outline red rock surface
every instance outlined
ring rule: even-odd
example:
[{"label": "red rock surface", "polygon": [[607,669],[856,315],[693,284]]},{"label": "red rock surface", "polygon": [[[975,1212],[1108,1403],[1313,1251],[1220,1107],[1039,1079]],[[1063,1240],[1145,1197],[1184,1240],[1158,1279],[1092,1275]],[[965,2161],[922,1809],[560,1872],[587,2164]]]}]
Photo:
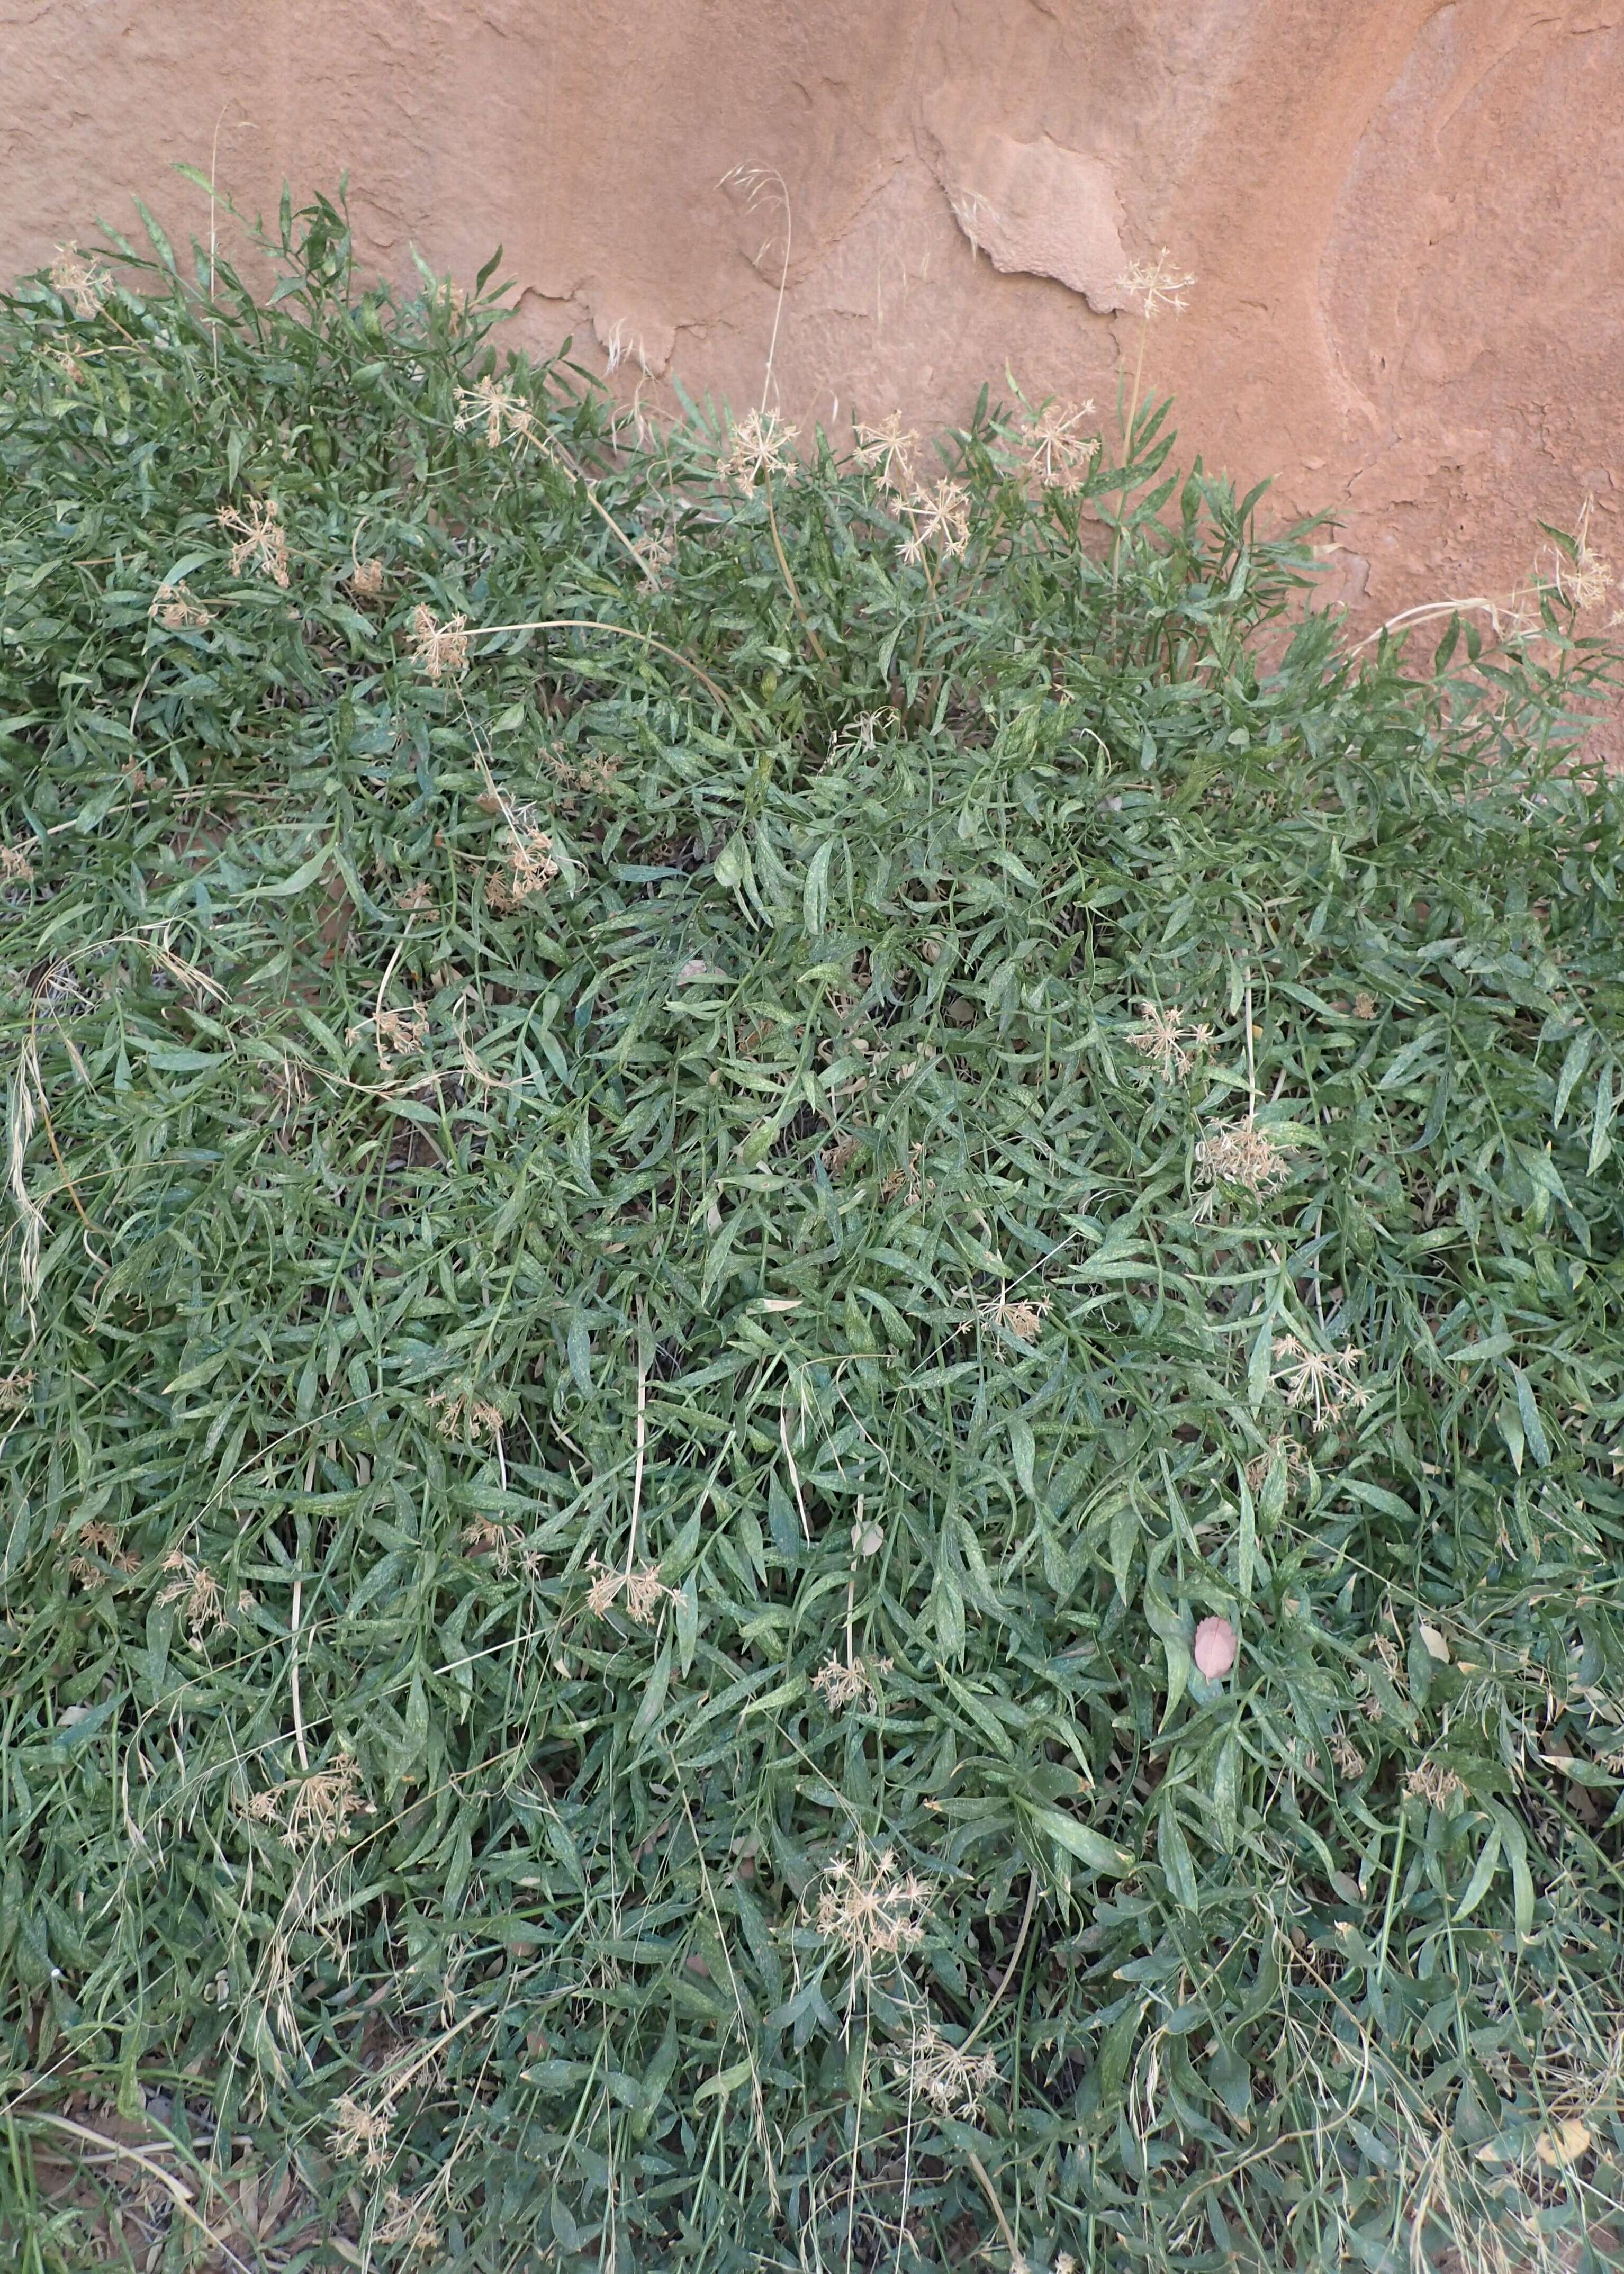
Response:
[{"label": "red rock surface", "polygon": [[[208,229],[207,201],[169,170],[176,159],[207,166],[249,206],[333,184],[346,168],[363,257],[404,277],[413,245],[435,267],[469,275],[499,239],[523,293],[520,329],[531,345],[575,344],[627,395],[667,404],[672,378],[741,404],[759,397],[778,314],[771,384],[786,417],[835,425],[900,407],[914,424],[962,417],[983,377],[1111,403],[1140,339],[1116,284],[1124,264],[1162,247],[1198,277],[1184,316],[1159,318],[1147,342],[1147,381],[1176,393],[1184,446],[1244,481],[1274,474],[1281,508],[1338,513],[1335,587],[1370,617],[1440,596],[1503,592],[1528,572],[1543,518],[1569,525],[1593,493],[1592,542],[1609,555],[1623,492],[1624,0],[0,0],[0,266],[34,264],[97,215],[125,227],[135,192],[180,235]],[[755,186],[724,175],[771,168]]]}]

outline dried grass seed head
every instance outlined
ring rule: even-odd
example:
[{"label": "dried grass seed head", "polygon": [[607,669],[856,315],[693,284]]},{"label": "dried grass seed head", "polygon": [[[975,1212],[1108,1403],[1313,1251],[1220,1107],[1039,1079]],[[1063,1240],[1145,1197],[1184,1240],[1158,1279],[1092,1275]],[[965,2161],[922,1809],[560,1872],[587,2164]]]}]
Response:
[{"label": "dried grass seed head", "polygon": [[71,300],[75,315],[82,320],[88,320],[99,313],[113,285],[109,271],[92,256],[85,255],[73,240],[65,246],[56,247],[56,256],[49,272],[50,284],[60,298]]}]

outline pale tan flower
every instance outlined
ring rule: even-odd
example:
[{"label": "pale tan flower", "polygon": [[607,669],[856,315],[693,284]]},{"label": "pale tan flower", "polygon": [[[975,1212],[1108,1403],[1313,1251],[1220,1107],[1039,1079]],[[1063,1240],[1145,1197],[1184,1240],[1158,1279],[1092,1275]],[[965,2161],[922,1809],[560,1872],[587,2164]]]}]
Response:
[{"label": "pale tan flower", "polygon": [[111,288],[111,279],[107,270],[94,259],[82,254],[75,241],[57,249],[56,257],[49,273],[52,287],[61,298],[72,300],[76,316],[87,320],[98,314]]},{"label": "pale tan flower", "polygon": [[824,1939],[844,1950],[861,1971],[871,1969],[876,1958],[899,1955],[920,1946],[924,1939],[922,1921],[930,1902],[933,1889],[915,1874],[897,1875],[891,1849],[871,1858],[861,1846],[855,1858],[839,1857],[827,1867],[816,1913],[816,1929]]},{"label": "pale tan flower", "polygon": [[638,1624],[652,1624],[661,1600],[678,1601],[680,1593],[662,1581],[658,1566],[614,1570],[594,1559],[590,1568],[595,1575],[587,1593],[587,1608],[596,1616],[603,1617],[624,1593],[626,1615]]},{"label": "pale tan flower", "polygon": [[177,1547],[166,1554],[162,1569],[177,1575],[158,1595],[160,1604],[182,1603],[189,1636],[194,1645],[200,1645],[227,1623],[228,1615],[219,1582],[207,1566],[199,1563]]},{"label": "pale tan flower", "polygon": [[414,2197],[403,2197],[398,2188],[390,2186],[384,2196],[382,2215],[374,2227],[372,2240],[380,2245],[406,2248],[414,2251],[437,2248],[443,2238],[432,2216],[433,2187],[425,2188]]},{"label": "pale tan flower", "polygon": [[519,1526],[504,1525],[492,1518],[479,1517],[463,1528],[461,1537],[464,1552],[470,1557],[489,1555],[498,1573],[505,1577],[511,1570],[515,1551],[522,1545],[524,1534]]},{"label": "pale tan flower", "polygon": [[499,1404],[480,1398],[470,1387],[457,1389],[446,1389],[431,1393],[426,1402],[439,1434],[448,1439],[459,1440],[464,1435],[477,1442],[488,1437],[492,1442],[500,1435],[505,1419]]},{"label": "pale tan flower", "polygon": [[1023,471],[1042,488],[1071,495],[1083,486],[1101,447],[1098,434],[1079,433],[1083,420],[1094,414],[1095,406],[1091,400],[1072,407],[1054,400],[1025,423],[1024,436],[1028,447]]},{"label": "pale tan flower", "polygon": [[1255,1195],[1262,1195],[1287,1179],[1289,1171],[1286,1152],[1249,1118],[1229,1125],[1210,1124],[1194,1149],[1199,1181],[1205,1185],[1237,1184]]},{"label": "pale tan flower", "polygon": [[467,616],[458,614],[440,624],[425,604],[417,604],[412,614],[411,644],[414,659],[432,681],[439,681],[447,672],[460,677],[468,667]]},{"label": "pale tan flower", "polygon": [[1132,260],[1118,279],[1115,290],[1119,298],[1134,305],[1147,321],[1164,308],[1181,313],[1188,305],[1184,296],[1196,282],[1195,275],[1174,268],[1167,248],[1162,247],[1153,262]]},{"label": "pale tan flower", "polygon": [[900,547],[902,558],[912,565],[921,563],[933,541],[944,558],[962,557],[967,550],[970,533],[970,496],[963,484],[944,478],[931,491],[921,486],[914,491],[912,500],[901,506],[900,512],[913,523],[912,533]]},{"label": "pale tan flower", "polygon": [[865,1698],[878,1698],[877,1678],[893,1669],[891,1659],[879,1659],[871,1663],[861,1658],[844,1662],[832,1653],[812,1677],[812,1685],[831,1713],[841,1713],[850,1705]]},{"label": "pale tan flower", "polygon": [[1373,997],[1365,990],[1359,990],[1355,997],[1352,1008],[1352,1015],[1362,1021],[1372,1020],[1377,1014],[1377,1005]]},{"label": "pale tan flower", "polygon": [[968,2119],[977,2113],[982,2095],[996,2082],[999,2073],[995,2057],[988,2053],[974,2057],[949,2042],[934,2025],[928,2025],[911,2038],[906,2060],[892,2057],[892,2073],[906,2085],[911,2097],[927,2101],[941,2113]]},{"label": "pale tan flower", "polygon": [[149,617],[160,621],[168,629],[202,629],[212,621],[211,611],[192,596],[185,581],[182,579],[176,584],[161,584],[149,607]]},{"label": "pale tan flower", "polygon": [[427,1012],[420,1003],[402,1008],[385,1007],[348,1030],[347,1040],[352,1043],[371,1029],[381,1068],[386,1073],[391,1071],[395,1059],[419,1050],[430,1030]]},{"label": "pale tan flower", "polygon": [[789,451],[800,431],[781,422],[775,412],[753,410],[731,430],[728,451],[718,461],[718,477],[744,493],[753,489],[760,477],[787,476],[793,472],[793,462]]},{"label": "pale tan flower", "polygon": [[920,439],[916,432],[902,428],[900,410],[894,410],[878,425],[856,425],[858,446],[854,453],[857,462],[867,470],[875,471],[883,486],[899,493],[914,484],[914,456]]},{"label": "pale tan flower", "polygon": [[1454,1771],[1430,1758],[1406,1777],[1406,1791],[1413,1796],[1425,1799],[1433,1807],[1442,1810],[1452,1798],[1463,1790],[1461,1780]]},{"label": "pale tan flower", "polygon": [[1164,1010],[1147,999],[1139,1003],[1140,1023],[1128,1030],[1127,1039],[1137,1050],[1154,1065],[1164,1084],[1184,1080],[1192,1068],[1195,1055],[1211,1041],[1211,1028],[1206,1024],[1186,1024],[1177,1005]]},{"label": "pale tan flower", "polygon": [[1352,1345],[1339,1352],[1316,1352],[1294,1334],[1276,1338],[1272,1350],[1275,1362],[1285,1361],[1281,1373],[1289,1385],[1287,1404],[1298,1408],[1312,1400],[1316,1427],[1335,1420],[1346,1408],[1363,1406],[1367,1395],[1357,1380],[1357,1371],[1364,1352]]},{"label": "pale tan flower", "polygon": [[380,2171],[387,2165],[389,2136],[394,2120],[394,2110],[387,2101],[371,2108],[351,2095],[343,2094],[335,2104],[335,2122],[327,2138],[330,2151],[336,2160],[350,2162],[359,2159],[367,2171]]},{"label": "pale tan flower", "polygon": [[359,599],[371,599],[377,597],[382,591],[385,576],[384,564],[379,556],[372,556],[365,561],[356,563],[348,580],[351,591]]},{"label": "pale tan flower", "polygon": [[483,425],[487,447],[493,449],[505,439],[533,440],[536,431],[533,410],[523,398],[500,386],[492,376],[486,374],[472,389],[458,388],[456,399],[461,407],[454,423],[459,432]]},{"label": "pale tan flower", "polygon": [[248,567],[271,578],[279,587],[286,589],[289,584],[287,537],[281,524],[280,507],[274,499],[249,499],[244,511],[232,507],[221,508],[214,517],[222,530],[235,538],[229,556],[230,572],[237,577]]}]

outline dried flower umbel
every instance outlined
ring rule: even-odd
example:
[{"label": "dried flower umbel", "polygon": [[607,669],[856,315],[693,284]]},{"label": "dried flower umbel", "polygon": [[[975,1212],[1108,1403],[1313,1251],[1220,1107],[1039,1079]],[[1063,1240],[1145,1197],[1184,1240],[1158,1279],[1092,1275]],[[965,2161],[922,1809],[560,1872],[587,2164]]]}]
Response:
[{"label": "dried flower umbel", "polygon": [[1137,309],[1147,322],[1162,311],[1182,313],[1188,305],[1184,296],[1196,282],[1195,275],[1175,268],[1167,247],[1161,248],[1154,261],[1133,260],[1116,281],[1116,290],[1118,298]]},{"label": "dried flower umbel", "polygon": [[839,1713],[859,1700],[878,1698],[878,1678],[892,1670],[892,1661],[887,1657],[869,1662],[860,1657],[845,1662],[832,1654],[812,1676],[812,1686],[831,1713]]},{"label": "dried flower umbel", "polygon": [[1288,1152],[1249,1118],[1231,1124],[1210,1124],[1194,1149],[1199,1183],[1214,1186],[1221,1184],[1239,1186],[1258,1197],[1284,1183],[1290,1173]]},{"label": "dried flower umbel", "polygon": [[657,1566],[617,1570],[594,1559],[590,1568],[594,1575],[586,1597],[588,1609],[595,1615],[602,1618],[623,1597],[626,1615],[637,1624],[652,1625],[661,1600],[678,1601],[680,1592],[664,1584]]},{"label": "dried flower umbel", "polygon": [[74,241],[58,250],[49,274],[52,287],[63,299],[71,299],[76,317],[86,321],[99,313],[111,289],[111,279],[107,270],[92,257],[83,254]]},{"label": "dried flower umbel", "polygon": [[351,1756],[341,1747],[330,1765],[307,1776],[285,1781],[256,1794],[241,1804],[244,1813],[256,1822],[280,1828],[283,1843],[295,1854],[304,1849],[335,1845],[347,1835],[352,1817],[376,1812],[360,1786],[358,1767]]},{"label": "dried flower umbel", "polygon": [[861,1848],[854,1857],[838,1857],[827,1867],[816,1915],[817,1932],[846,1954],[859,1971],[871,1970],[876,1960],[898,1956],[920,1946],[924,1938],[923,1921],[934,1891],[914,1873],[898,1874],[889,1849],[872,1857]]},{"label": "dried flower umbel", "polygon": [[162,583],[149,607],[149,617],[157,620],[168,629],[203,629],[213,621],[210,610],[193,597],[183,578],[176,584]]},{"label": "dried flower umbel", "polygon": [[718,461],[717,473],[723,481],[743,493],[752,490],[762,477],[790,477],[795,466],[791,452],[799,430],[780,421],[775,412],[753,410],[731,430],[728,451]]},{"label": "dried flower umbel", "polygon": [[919,488],[898,509],[912,523],[912,531],[900,548],[902,559],[914,566],[921,562],[933,545],[944,558],[962,557],[967,550],[970,533],[970,496],[962,484],[944,478],[932,489]]},{"label": "dried flower umbel", "polygon": [[20,847],[0,844],[0,885],[27,884],[34,880],[34,871],[32,862]]},{"label": "dried flower umbel", "polygon": [[925,2100],[940,2113],[968,2119],[977,2112],[982,2097],[998,2079],[999,2071],[992,2054],[973,2055],[949,2042],[934,2025],[926,2025],[911,2038],[906,2059],[893,2057],[892,2073],[905,2083],[912,2098]]},{"label": "dried flower umbel", "polygon": [[234,538],[229,558],[230,574],[239,577],[246,568],[268,577],[283,590],[289,585],[287,537],[281,522],[280,508],[275,499],[250,499],[244,511],[232,507],[221,508],[215,518],[222,530]]},{"label": "dried flower umbel", "polygon": [[876,474],[882,486],[901,493],[914,485],[914,456],[921,440],[915,431],[903,428],[900,411],[894,410],[878,425],[856,425],[858,442],[854,456],[858,463]]},{"label": "dried flower umbel", "polygon": [[171,1549],[163,1558],[163,1570],[177,1576],[161,1591],[157,1600],[162,1604],[182,1603],[190,1639],[199,1645],[226,1623],[229,1615],[220,1584],[207,1565],[199,1564],[179,1548]]},{"label": "dried flower umbel", "polygon": [[430,679],[437,681],[447,674],[460,677],[468,666],[468,618],[457,614],[441,624],[425,604],[419,604],[412,610],[410,644],[414,659]]},{"label": "dried flower umbel", "polygon": [[1042,490],[1071,496],[1083,486],[1101,449],[1099,434],[1081,432],[1082,422],[1094,414],[1095,407],[1092,400],[1071,406],[1057,401],[1049,402],[1026,423],[1023,435],[1027,448],[1022,471]]},{"label": "dried flower umbel", "polygon": [[1165,1084],[1185,1079],[1192,1068],[1196,1055],[1210,1043],[1213,1029],[1207,1023],[1186,1024],[1177,1005],[1164,1009],[1147,999],[1139,1003],[1140,1022],[1128,1030],[1128,1041],[1153,1065]]},{"label": "dried flower umbel", "polygon": [[530,404],[518,395],[500,387],[492,376],[486,374],[471,388],[457,389],[458,412],[454,423],[459,432],[484,425],[486,446],[493,450],[506,439],[532,440],[536,433],[535,415]]},{"label": "dried flower umbel", "polygon": [[1312,1402],[1316,1427],[1323,1427],[1336,1419],[1344,1410],[1363,1406],[1366,1397],[1356,1376],[1363,1352],[1352,1345],[1341,1351],[1322,1352],[1312,1349],[1293,1334],[1275,1339],[1272,1354],[1288,1386],[1286,1401],[1290,1407],[1302,1407]]}]

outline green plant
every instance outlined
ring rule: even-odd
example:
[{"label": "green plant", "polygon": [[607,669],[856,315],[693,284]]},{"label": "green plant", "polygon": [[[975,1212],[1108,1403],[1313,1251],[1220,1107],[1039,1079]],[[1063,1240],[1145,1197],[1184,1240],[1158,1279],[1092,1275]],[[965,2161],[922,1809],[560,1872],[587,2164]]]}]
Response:
[{"label": "green plant", "polygon": [[[84,2233],[38,2172],[107,2103],[191,2192],[175,2263],[207,2227],[244,2264],[274,2202],[277,2264],[322,2240],[365,2264],[943,2267],[980,2250],[1037,2269],[1522,2265],[1584,2247],[1620,2185],[1620,1544],[1619,794],[1573,757],[1579,710],[1613,666],[1557,590],[1522,646],[1349,656],[1310,599],[1303,532],[1267,538],[1223,483],[1169,475],[1166,406],[1137,403],[1124,463],[1061,406],[981,408],[929,478],[896,425],[803,455],[703,413],[637,447],[582,373],[494,355],[495,297],[359,290],[340,210],[282,211],[268,302],[205,253],[187,275],[162,237],[15,289],[0,344],[0,884],[8,1104],[0,1959],[7,2137],[0,2221],[39,2268],[73,2265]],[[1197,1670],[1201,1619],[1239,1637],[1231,1671]]]}]

